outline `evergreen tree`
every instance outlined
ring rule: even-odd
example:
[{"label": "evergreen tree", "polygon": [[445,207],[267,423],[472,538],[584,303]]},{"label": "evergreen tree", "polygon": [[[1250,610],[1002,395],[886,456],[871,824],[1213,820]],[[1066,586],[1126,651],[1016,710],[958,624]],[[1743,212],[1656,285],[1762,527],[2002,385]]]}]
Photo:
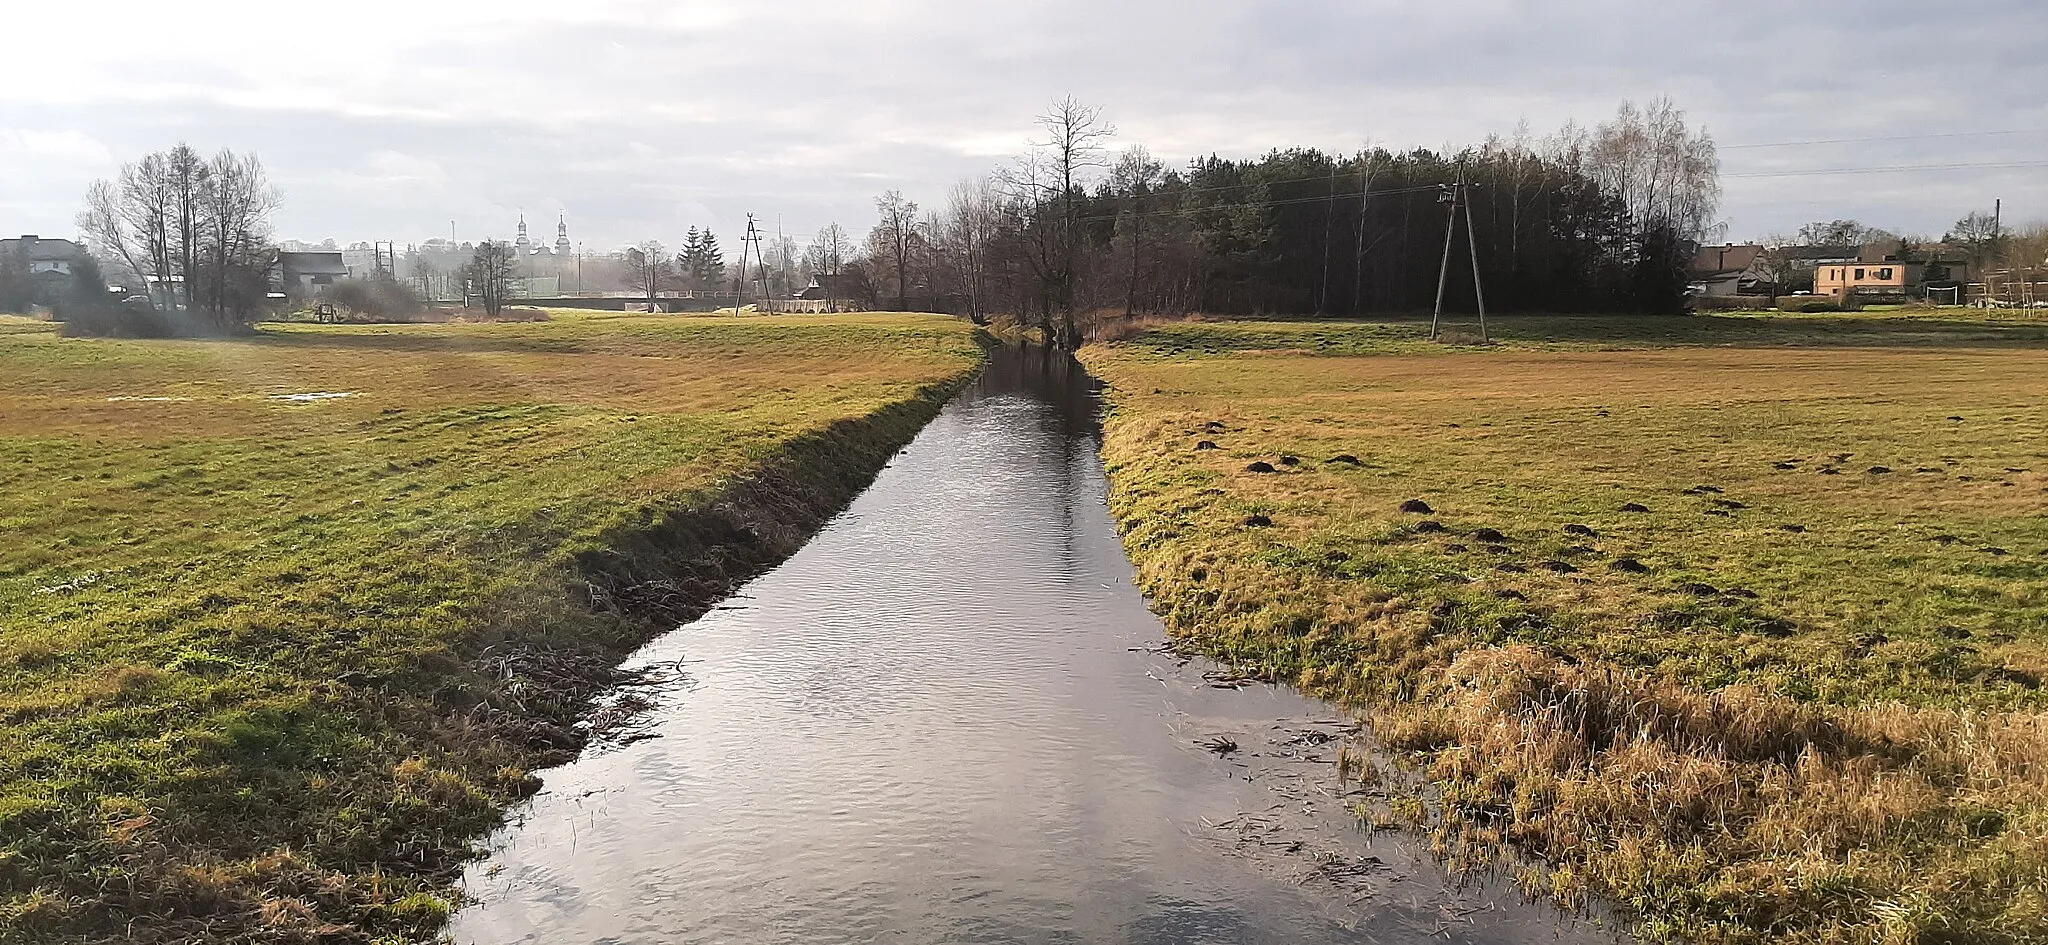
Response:
[{"label": "evergreen tree", "polygon": [[698,261],[701,283],[708,287],[723,288],[726,280],[727,268],[715,235],[707,229],[703,231]]},{"label": "evergreen tree", "polygon": [[677,269],[680,275],[692,289],[703,288],[701,263],[704,233],[692,225],[688,230],[682,247],[677,257]]}]

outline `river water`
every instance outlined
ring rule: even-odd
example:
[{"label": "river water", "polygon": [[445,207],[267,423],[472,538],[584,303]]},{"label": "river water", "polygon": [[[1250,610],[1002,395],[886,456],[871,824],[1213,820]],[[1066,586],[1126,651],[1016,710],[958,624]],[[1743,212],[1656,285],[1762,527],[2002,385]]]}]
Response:
[{"label": "river water", "polygon": [[718,609],[649,645],[630,662],[660,684],[635,687],[639,720],[558,770],[470,873],[451,935],[463,943],[746,943],[961,942],[1088,943],[1613,942],[1596,923],[1525,903],[1505,881],[1452,882],[1403,834],[1362,832],[1346,809],[1371,793],[1336,777],[1337,741],[1355,728],[1335,711],[1276,686],[1233,686],[1212,668],[1160,652],[1164,632],[1136,590],[1107,508],[1092,383],[1073,361],[1027,351],[1004,353],[885,469],[871,488],[796,555]]}]

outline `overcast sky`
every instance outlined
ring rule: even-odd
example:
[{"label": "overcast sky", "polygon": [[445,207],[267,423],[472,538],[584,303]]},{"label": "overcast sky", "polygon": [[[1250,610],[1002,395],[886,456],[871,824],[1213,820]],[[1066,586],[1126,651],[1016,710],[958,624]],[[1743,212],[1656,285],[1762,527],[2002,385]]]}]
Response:
[{"label": "overcast sky", "polygon": [[[279,238],[417,241],[439,236],[510,238],[520,209],[547,240],[560,213],[591,252],[650,237],[675,242],[688,225],[711,226],[731,246],[749,211],[801,238],[835,220],[860,236],[873,221],[872,197],[890,187],[935,205],[953,180],[988,169],[1024,148],[1046,101],[1069,93],[1103,107],[1122,135],[1174,163],[1208,152],[1247,157],[1274,147],[1447,146],[1527,123],[1540,135],[1567,120],[1600,121],[1623,99],[1669,95],[1723,145],[1725,218],[1735,239],[1794,229],[1805,220],[1851,217],[1884,228],[1937,235],[1958,216],[2004,197],[2007,221],[2048,220],[2048,6],[2042,0],[1658,3],[1618,0],[1380,2],[1376,0],[1010,0],[842,0],[832,3],[707,0],[357,0],[329,3],[123,1],[90,5],[27,2],[0,16],[0,233],[67,235],[85,186],[143,152],[178,142],[258,152],[286,199],[276,220]],[[1892,173],[1743,176],[1928,164],[2032,164]],[[1960,136],[1785,147],[1739,146],[1934,133]]]}]

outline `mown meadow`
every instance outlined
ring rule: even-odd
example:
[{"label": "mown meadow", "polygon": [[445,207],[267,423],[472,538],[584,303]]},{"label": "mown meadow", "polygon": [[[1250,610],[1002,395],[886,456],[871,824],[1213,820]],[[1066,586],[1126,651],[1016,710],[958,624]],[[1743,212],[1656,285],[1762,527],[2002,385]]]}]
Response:
[{"label": "mown meadow", "polygon": [[0,322],[0,941],[397,941],[432,937],[450,906],[450,885],[475,840],[536,783],[533,770],[569,758],[590,734],[577,717],[623,654],[788,552],[858,489],[978,365],[981,350],[962,322],[921,316],[826,316],[735,319],[557,316],[550,323],[382,327],[266,326],[249,338],[197,342],[60,339],[46,323]]},{"label": "mown meadow", "polygon": [[1531,887],[1570,902],[1596,897],[1623,905],[1650,941],[2015,943],[2048,940],[2048,492],[2048,326],[2040,322],[1898,315],[1502,319],[1494,346],[1432,344],[1422,323],[1229,322],[1165,325],[1082,353],[1112,390],[1105,449],[1116,511],[1143,585],[1183,646],[1367,709],[1381,740],[1431,784],[1397,813],[1430,826],[1447,857],[1476,864],[1515,849]]}]

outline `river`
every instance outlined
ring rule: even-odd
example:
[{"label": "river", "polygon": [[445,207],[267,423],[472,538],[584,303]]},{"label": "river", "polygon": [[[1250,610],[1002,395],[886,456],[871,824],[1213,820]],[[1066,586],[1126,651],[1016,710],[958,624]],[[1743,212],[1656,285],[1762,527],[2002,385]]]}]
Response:
[{"label": "river", "polygon": [[464,881],[473,903],[457,914],[450,933],[463,943],[752,943],[957,942],[1077,943],[1614,942],[1599,923],[1526,903],[1505,880],[1453,881],[1406,834],[1360,830],[1346,807],[1366,795],[1336,777],[1337,741],[1354,727],[1336,711],[1277,686],[1228,684],[1211,667],[1162,652],[1163,629],[1136,590],[1106,505],[1093,384],[1073,361],[1026,351],[1004,353],[881,473],[877,482],[798,553],[714,611],[650,644],[629,662],[659,684],[633,687],[637,723],[609,734],[574,763],[545,773],[546,786],[497,837]]}]

